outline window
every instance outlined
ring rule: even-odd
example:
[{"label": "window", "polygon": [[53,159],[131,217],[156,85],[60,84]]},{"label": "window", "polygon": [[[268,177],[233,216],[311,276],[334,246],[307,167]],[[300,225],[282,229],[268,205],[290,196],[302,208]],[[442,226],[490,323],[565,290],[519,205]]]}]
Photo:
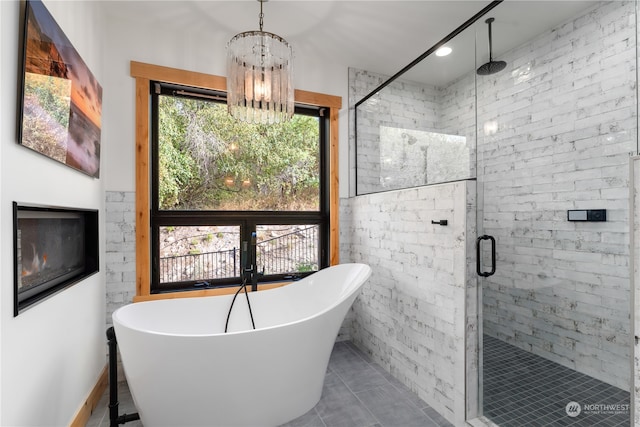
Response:
[{"label": "window", "polygon": [[[226,79],[223,77],[133,61],[130,61],[130,74],[135,80],[135,198],[135,248],[136,270],[136,293],[133,302],[170,298],[174,298],[177,294],[159,293],[151,293],[152,252],[151,225],[151,164],[150,95],[153,81],[167,82],[221,92],[226,91]],[[339,112],[342,107],[342,97],[296,89],[295,94],[295,101],[301,105],[327,108],[328,128],[327,132],[329,144],[328,174],[329,187],[327,192],[330,206],[329,214],[329,235],[327,251],[330,265],[338,264],[339,260],[338,205],[338,156]],[[235,292],[232,287],[181,292],[178,296],[203,296]],[[262,285],[262,289],[279,285]]]},{"label": "window", "polygon": [[328,135],[327,108],[298,106],[291,122],[271,126],[240,124],[227,114],[225,93],[173,84],[151,82],[151,258],[151,293],[204,289],[239,284],[242,269],[255,264],[262,281],[290,280],[310,273],[329,265],[329,213]]}]

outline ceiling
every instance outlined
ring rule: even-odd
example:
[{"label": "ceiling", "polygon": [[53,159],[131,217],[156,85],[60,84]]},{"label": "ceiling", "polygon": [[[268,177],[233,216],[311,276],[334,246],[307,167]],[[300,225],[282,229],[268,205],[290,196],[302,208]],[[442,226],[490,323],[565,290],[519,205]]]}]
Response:
[{"label": "ceiling", "polygon": [[[487,5],[490,1],[417,1],[277,0],[264,2],[264,30],[278,34],[291,43],[295,52],[312,51],[319,59],[392,76]],[[111,1],[103,2],[108,14],[124,17],[133,17],[141,24],[160,26],[167,31],[183,32],[192,29],[207,29],[225,32],[228,40],[238,32],[257,29],[260,5],[256,0],[208,1],[187,0],[177,1]],[[493,25],[494,58],[534,36],[563,22],[598,2],[571,0],[567,1],[507,0],[490,13],[497,18]],[[482,18],[474,27],[459,37],[459,47],[440,65],[413,75],[411,79],[441,85],[457,76],[475,70],[475,34],[479,34],[478,49],[486,49],[486,25]],[[478,61],[486,61],[487,54],[478,50]]]}]

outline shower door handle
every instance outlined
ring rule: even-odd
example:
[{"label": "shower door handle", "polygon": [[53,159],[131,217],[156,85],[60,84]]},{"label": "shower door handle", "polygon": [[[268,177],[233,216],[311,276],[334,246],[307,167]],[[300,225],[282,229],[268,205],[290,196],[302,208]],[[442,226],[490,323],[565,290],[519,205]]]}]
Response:
[{"label": "shower door handle", "polygon": [[[477,238],[476,247],[476,269],[478,275],[484,277],[488,277],[494,274],[496,270],[495,240],[494,237],[487,235],[483,235]],[[487,272],[482,271],[481,264],[481,241],[488,240],[491,242],[491,270]]]}]

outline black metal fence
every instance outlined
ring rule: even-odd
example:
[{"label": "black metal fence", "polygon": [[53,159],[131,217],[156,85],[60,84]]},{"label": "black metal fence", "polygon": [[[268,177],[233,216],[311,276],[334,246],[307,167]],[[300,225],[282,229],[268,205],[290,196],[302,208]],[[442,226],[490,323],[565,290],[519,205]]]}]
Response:
[{"label": "black metal fence", "polygon": [[160,258],[159,270],[161,283],[166,283],[193,280],[206,280],[220,278],[239,276],[239,268],[240,264],[239,251],[236,247],[229,250],[214,252],[176,256]]},{"label": "black metal fence", "polygon": [[[265,274],[283,274],[318,270],[319,261],[318,246],[318,226],[310,226],[287,234],[260,241],[257,245],[256,251],[257,265],[259,271]],[[240,276],[240,249],[235,247],[228,250],[175,256],[160,258],[159,268],[160,283],[167,283],[185,281],[213,280]]]},{"label": "black metal fence", "polygon": [[256,262],[259,271],[264,270],[264,274],[282,274],[318,270],[318,226],[311,226],[280,236],[264,240],[258,243],[257,247]]}]

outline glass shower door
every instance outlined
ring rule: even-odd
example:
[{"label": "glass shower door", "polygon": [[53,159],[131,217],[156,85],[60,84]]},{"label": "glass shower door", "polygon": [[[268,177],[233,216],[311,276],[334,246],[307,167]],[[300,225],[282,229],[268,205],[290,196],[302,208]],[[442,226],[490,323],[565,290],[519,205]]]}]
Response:
[{"label": "glass shower door", "polygon": [[[532,33],[527,22],[548,12],[542,2],[505,2],[492,11],[492,59],[488,58],[488,24],[477,25],[477,67],[490,61],[505,61],[505,68],[494,73],[477,75],[477,170],[478,282],[480,297],[480,405],[483,415],[500,425],[629,425],[630,358],[631,354],[629,251],[629,152],[635,151],[637,128],[635,41],[635,6],[633,2],[553,2],[558,14],[566,17]],[[525,38],[515,47],[506,48],[505,37],[516,32]]]}]

